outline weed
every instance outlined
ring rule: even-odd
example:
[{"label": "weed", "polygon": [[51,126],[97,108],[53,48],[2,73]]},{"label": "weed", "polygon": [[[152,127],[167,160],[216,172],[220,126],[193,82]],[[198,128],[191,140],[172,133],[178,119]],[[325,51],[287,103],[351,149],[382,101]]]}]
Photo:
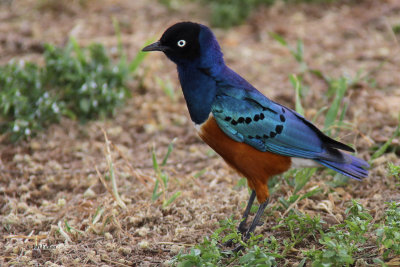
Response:
[{"label": "weed", "polygon": [[285,213],[288,213],[297,202],[310,197],[320,192],[322,190],[317,187],[312,188],[311,190],[302,194],[298,194],[299,191],[303,189],[303,188],[315,172],[317,168],[304,168],[306,169],[294,170],[290,171],[284,174],[284,178],[288,185],[294,187],[294,191],[292,195],[287,199],[280,197],[278,200],[281,205],[276,207],[285,210]]},{"label": "weed", "polygon": [[[301,82],[305,73],[311,73],[325,80],[328,84],[328,90],[327,97],[333,97],[332,103],[329,105],[330,107],[327,111],[324,126],[324,131],[330,136],[332,128],[337,128],[339,129],[346,126],[343,122],[344,117],[349,104],[345,104],[341,109],[340,107],[346,92],[349,86],[350,82],[347,78],[341,77],[337,79],[331,78],[325,75],[319,70],[310,69],[304,59],[304,46],[302,41],[298,39],[296,48],[291,47],[283,37],[275,33],[271,33],[271,36],[281,44],[289,49],[294,58],[300,65],[300,75],[295,75],[293,74],[289,76],[291,84],[295,90],[296,102],[295,109],[299,114],[304,115],[304,109],[301,103],[301,98],[306,95],[309,89],[308,86],[304,86]],[[322,106],[313,119],[314,122],[317,117],[328,108]],[[339,111],[341,113],[338,120]]]},{"label": "weed", "polygon": [[109,171],[109,175],[112,185],[112,194],[116,202],[121,208],[125,209],[127,208],[125,204],[121,198],[118,191],[115,173],[114,164],[112,158],[110,146],[110,142],[105,131],[103,129],[104,138],[105,136],[106,152],[106,159],[108,166]]},{"label": "weed", "polygon": [[121,106],[126,98],[130,93],[125,84],[130,75],[144,58],[144,53],[140,52],[132,62],[128,63],[124,53],[120,51],[120,58],[117,64],[112,63],[104,47],[100,44],[94,44],[82,49],[72,37],[64,48],[59,48],[46,43],[44,54],[45,65],[40,67],[34,63],[21,61],[17,62],[13,61],[4,66],[0,66],[0,118],[0,134],[7,134],[11,141],[15,141],[32,136],[49,125],[59,121],[62,116],[66,116],[84,121],[114,114],[116,107]]},{"label": "weed", "polygon": [[177,266],[219,266],[221,262],[226,254],[221,251],[218,245],[222,238],[221,233],[228,231],[232,233],[238,234],[235,226],[237,222],[231,219],[228,219],[220,222],[220,228],[215,231],[210,237],[204,237],[203,242],[194,246],[187,255],[181,252],[175,257],[172,262],[177,263]]},{"label": "weed", "polygon": [[[220,227],[209,237],[205,237],[202,243],[198,244],[191,248],[188,254],[181,252],[172,260],[178,266],[225,266],[229,265],[236,266],[276,266],[275,258],[283,258],[277,253],[280,247],[280,246],[277,240],[272,236],[261,241],[261,235],[256,236],[252,235],[248,241],[244,242],[241,238],[241,234],[237,232],[236,227],[238,221],[229,218],[220,222]],[[247,249],[246,253],[242,255],[242,253],[233,253],[231,250],[223,251],[218,244],[231,239],[236,243],[240,244]]]},{"label": "weed", "polygon": [[20,60],[17,64],[14,60],[5,66],[0,67],[0,95],[0,114],[1,118],[0,125],[0,134],[8,133],[11,141],[15,141],[21,138],[33,135],[38,131],[46,127],[51,123],[59,121],[61,114],[61,110],[64,106],[63,103],[59,103],[56,96],[43,89],[42,80],[42,70],[35,64]]},{"label": "weed", "polygon": [[398,179],[400,179],[400,165],[396,165],[391,162],[389,162],[388,165],[388,174],[391,176],[393,176],[397,178]]},{"label": "weed", "polygon": [[296,75],[290,75],[290,82],[291,82],[293,87],[295,90],[295,94],[296,98],[295,103],[295,109],[299,114],[304,116],[304,108],[302,107],[301,100],[301,95],[302,87],[300,82]]},{"label": "weed", "polygon": [[315,121],[321,114],[327,110],[324,126],[324,131],[330,136],[332,129],[337,129],[336,133],[338,133],[341,128],[345,128],[349,126],[343,122],[348,107],[348,103],[346,103],[342,106],[343,99],[347,90],[351,85],[356,83],[362,78],[360,73],[352,80],[345,77],[333,78],[323,74],[320,70],[310,69],[304,59],[304,46],[302,41],[298,39],[296,49],[289,45],[287,41],[281,36],[275,33],[270,33],[271,37],[273,38],[288,49],[294,58],[300,65],[300,72],[297,76],[293,74],[289,76],[290,80],[295,91],[296,99],[296,110],[299,114],[304,115],[304,109],[301,103],[301,98],[305,96],[309,89],[309,86],[302,85],[303,76],[307,73],[312,74],[324,80],[328,85],[327,97],[333,97],[332,102],[329,104],[330,108],[328,109],[325,107],[320,108],[312,120]]},{"label": "weed", "polygon": [[371,161],[381,156],[387,151],[391,144],[394,138],[399,137],[400,135],[400,114],[399,112],[398,121],[398,125],[395,131],[391,137],[378,149],[375,151],[371,157]]},{"label": "weed", "polygon": [[296,49],[289,45],[289,43],[280,35],[272,32],[271,31],[270,36],[277,41],[283,46],[287,48],[295,59],[300,65],[301,73],[303,73],[309,69],[307,64],[304,60],[304,45],[302,41],[301,40],[297,40],[297,41]]},{"label": "weed", "polygon": [[274,256],[270,255],[269,254],[265,252],[265,250],[256,245],[255,245],[250,248],[246,254],[239,259],[240,266],[244,266],[248,267],[252,266],[267,267],[276,266],[277,264]]},{"label": "weed", "polygon": [[199,178],[206,173],[207,170],[205,169],[203,169],[199,171],[192,176],[197,179],[198,178]]},{"label": "weed", "polygon": [[395,34],[400,34],[400,24],[396,24],[392,26],[392,29]]},{"label": "weed", "polygon": [[325,132],[330,136],[332,128],[336,126],[340,126],[342,122],[348,107],[347,103],[342,109],[339,121],[336,122],[338,114],[339,114],[340,108],[342,102],[348,87],[348,83],[346,78],[341,77],[338,79],[330,79],[328,93],[333,90],[334,97],[329,109],[328,109],[325,120],[324,127]]},{"label": "weed", "polygon": [[[317,249],[315,247],[299,252],[304,256],[299,266],[305,266],[307,261],[311,261],[311,267],[330,266],[351,266],[364,251],[365,247],[370,247],[371,237],[376,232],[376,241],[382,252],[383,259],[378,257],[372,260],[378,264],[384,266],[384,259],[394,255],[400,255],[400,204],[395,202],[389,203],[383,219],[379,225],[371,224],[373,217],[359,202],[353,200],[345,211],[346,217],[342,223],[331,226],[328,230],[324,230],[324,221],[318,216],[314,217],[298,212],[291,211],[286,217],[279,219],[279,223],[270,230],[286,229],[290,234],[288,238],[282,237],[278,240],[272,235],[261,240],[262,236],[252,236],[247,242],[243,242],[236,228],[238,221],[227,219],[220,222],[220,227],[209,237],[204,238],[203,242],[197,245],[187,254],[181,251],[172,261],[178,266],[279,266],[278,260],[295,251],[297,245],[303,242],[317,242],[322,246]],[[229,251],[221,251],[218,244],[233,238],[235,243],[239,243],[246,249],[241,253],[236,254]]]},{"label": "weed", "polygon": [[385,215],[382,223],[378,227],[376,231],[378,248],[379,247],[383,248],[383,258],[387,259],[391,253],[396,255],[400,255],[400,203],[393,202],[387,203],[388,207],[385,212]]},{"label": "weed", "polygon": [[[168,206],[177,198],[181,195],[181,191],[175,192],[172,196],[167,199],[166,193],[167,194],[169,178],[168,174],[161,169],[167,164],[167,161],[173,149],[173,144],[176,139],[173,139],[171,143],[169,144],[167,152],[163,159],[161,164],[159,164],[155,153],[155,149],[153,146],[152,155],[153,168],[156,174],[156,179],[153,190],[152,197],[151,196],[152,201],[156,201],[162,194],[163,200],[162,208],[166,208]],[[158,189],[161,184],[161,191]]]},{"label": "weed", "polygon": [[290,232],[290,239],[285,241],[285,247],[281,255],[284,256],[298,244],[303,241],[310,237],[317,241],[317,236],[322,230],[322,224],[325,223],[319,216],[313,217],[299,213],[291,212],[289,215],[280,220],[281,223],[277,225],[272,228],[274,230],[280,228],[287,228]]},{"label": "weed", "polygon": [[344,223],[330,227],[328,232],[320,231],[321,236],[318,242],[324,247],[318,250],[312,249],[308,251],[304,251],[305,255],[310,258],[313,262],[312,266],[349,266],[355,262],[355,254],[360,252],[363,250],[363,246],[367,241],[367,234],[371,227],[372,216],[368,212],[361,204],[354,200],[352,200],[352,204],[346,211],[347,217]]},{"label": "weed", "polygon": [[71,226],[65,218],[64,223],[65,223],[66,231],[74,235],[81,234],[79,235],[83,235],[85,233]]}]

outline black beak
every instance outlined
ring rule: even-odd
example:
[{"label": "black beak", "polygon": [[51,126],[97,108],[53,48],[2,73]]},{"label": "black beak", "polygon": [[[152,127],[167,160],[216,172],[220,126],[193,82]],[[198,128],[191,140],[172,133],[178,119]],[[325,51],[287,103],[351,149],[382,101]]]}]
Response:
[{"label": "black beak", "polygon": [[151,44],[143,48],[142,51],[165,51],[166,47],[161,45],[160,41],[158,41],[156,42]]}]

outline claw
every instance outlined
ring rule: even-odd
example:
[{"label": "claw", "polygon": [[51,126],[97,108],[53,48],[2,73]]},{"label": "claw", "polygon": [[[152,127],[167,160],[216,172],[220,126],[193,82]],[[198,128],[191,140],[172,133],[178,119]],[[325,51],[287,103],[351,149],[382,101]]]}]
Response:
[{"label": "claw", "polygon": [[239,245],[233,249],[232,252],[237,253],[245,248],[241,245]]}]

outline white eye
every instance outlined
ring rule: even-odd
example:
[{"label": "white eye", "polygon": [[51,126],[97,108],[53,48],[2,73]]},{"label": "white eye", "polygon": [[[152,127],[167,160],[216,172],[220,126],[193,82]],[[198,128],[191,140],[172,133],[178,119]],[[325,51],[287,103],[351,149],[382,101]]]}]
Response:
[{"label": "white eye", "polygon": [[184,40],[179,40],[177,43],[178,46],[180,47],[184,47],[186,45],[186,41]]}]

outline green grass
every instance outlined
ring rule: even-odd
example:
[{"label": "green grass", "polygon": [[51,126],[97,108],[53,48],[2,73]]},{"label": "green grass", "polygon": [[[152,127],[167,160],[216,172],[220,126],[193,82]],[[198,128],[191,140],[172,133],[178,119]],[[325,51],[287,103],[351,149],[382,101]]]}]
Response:
[{"label": "green grass", "polygon": [[371,161],[381,156],[388,151],[391,145],[394,138],[399,137],[400,137],[400,114],[399,112],[398,121],[398,125],[394,133],[393,134],[383,145],[376,149],[376,150],[371,157]]},{"label": "green grass", "polygon": [[177,199],[181,195],[182,191],[177,191],[169,197],[166,195],[168,194],[169,176],[163,169],[163,168],[167,163],[169,157],[173,149],[173,143],[175,142],[175,138],[169,145],[167,151],[160,164],[158,159],[157,159],[154,146],[152,152],[152,156],[153,168],[156,175],[156,180],[154,185],[151,199],[153,202],[157,200],[162,196],[162,208],[164,209]]},{"label": "green grass", "polygon": [[16,141],[34,136],[39,131],[58,121],[64,116],[84,122],[90,120],[114,115],[117,107],[121,106],[130,93],[126,86],[128,80],[144,58],[144,53],[139,52],[133,61],[128,62],[120,43],[119,48],[119,58],[117,62],[113,62],[102,44],[92,44],[85,48],[80,47],[75,39],[71,38],[65,47],[59,47],[49,44],[45,44],[44,59],[44,65],[40,67],[37,63],[13,60],[4,66],[0,66],[0,121],[0,134],[5,134],[10,141]]},{"label": "green grass", "polygon": [[383,259],[387,259],[392,255],[400,255],[400,203],[392,202],[393,203],[388,203],[388,207],[385,212],[385,217],[379,225],[376,231],[377,239],[377,243],[379,247],[383,248]]},{"label": "green grass", "polygon": [[[376,224],[372,224],[372,215],[358,201],[352,200],[348,205],[343,223],[335,224],[326,229],[326,223],[318,216],[314,217],[298,212],[292,212],[282,219],[277,219],[270,231],[271,235],[263,239],[261,235],[252,237],[247,242],[243,242],[240,235],[236,231],[237,221],[230,219],[219,222],[219,228],[208,237],[205,237],[203,241],[187,251],[182,251],[172,259],[173,266],[282,266],[289,254],[293,255],[293,251],[298,251],[299,266],[331,266],[351,266],[360,258],[369,258],[371,263],[383,265],[386,260],[400,254],[400,204],[394,202],[388,203],[383,217]],[[244,252],[234,253],[227,248],[221,248],[220,244],[231,238],[245,246]],[[275,236],[274,232],[287,232],[287,234]],[[274,220],[273,217],[267,217],[267,220]]]},{"label": "green grass", "polygon": [[296,100],[295,103],[295,109],[299,114],[304,115],[304,109],[302,104],[302,100],[310,90],[310,85],[305,85],[303,82],[305,75],[310,74],[315,76],[325,81],[329,87],[323,98],[331,102],[323,106],[321,106],[312,120],[314,122],[321,115],[325,114],[324,126],[323,131],[328,135],[335,137],[337,137],[341,129],[351,129],[351,124],[344,122],[344,120],[348,107],[348,103],[343,100],[350,88],[362,79],[368,79],[368,76],[363,76],[359,73],[356,77],[352,78],[341,76],[337,78],[331,77],[323,73],[319,70],[309,68],[304,56],[304,46],[302,41],[298,40],[295,47],[291,46],[283,37],[275,33],[271,33],[270,36],[289,50],[294,59],[299,63],[299,73],[290,75],[289,78],[292,85],[295,91]]}]

